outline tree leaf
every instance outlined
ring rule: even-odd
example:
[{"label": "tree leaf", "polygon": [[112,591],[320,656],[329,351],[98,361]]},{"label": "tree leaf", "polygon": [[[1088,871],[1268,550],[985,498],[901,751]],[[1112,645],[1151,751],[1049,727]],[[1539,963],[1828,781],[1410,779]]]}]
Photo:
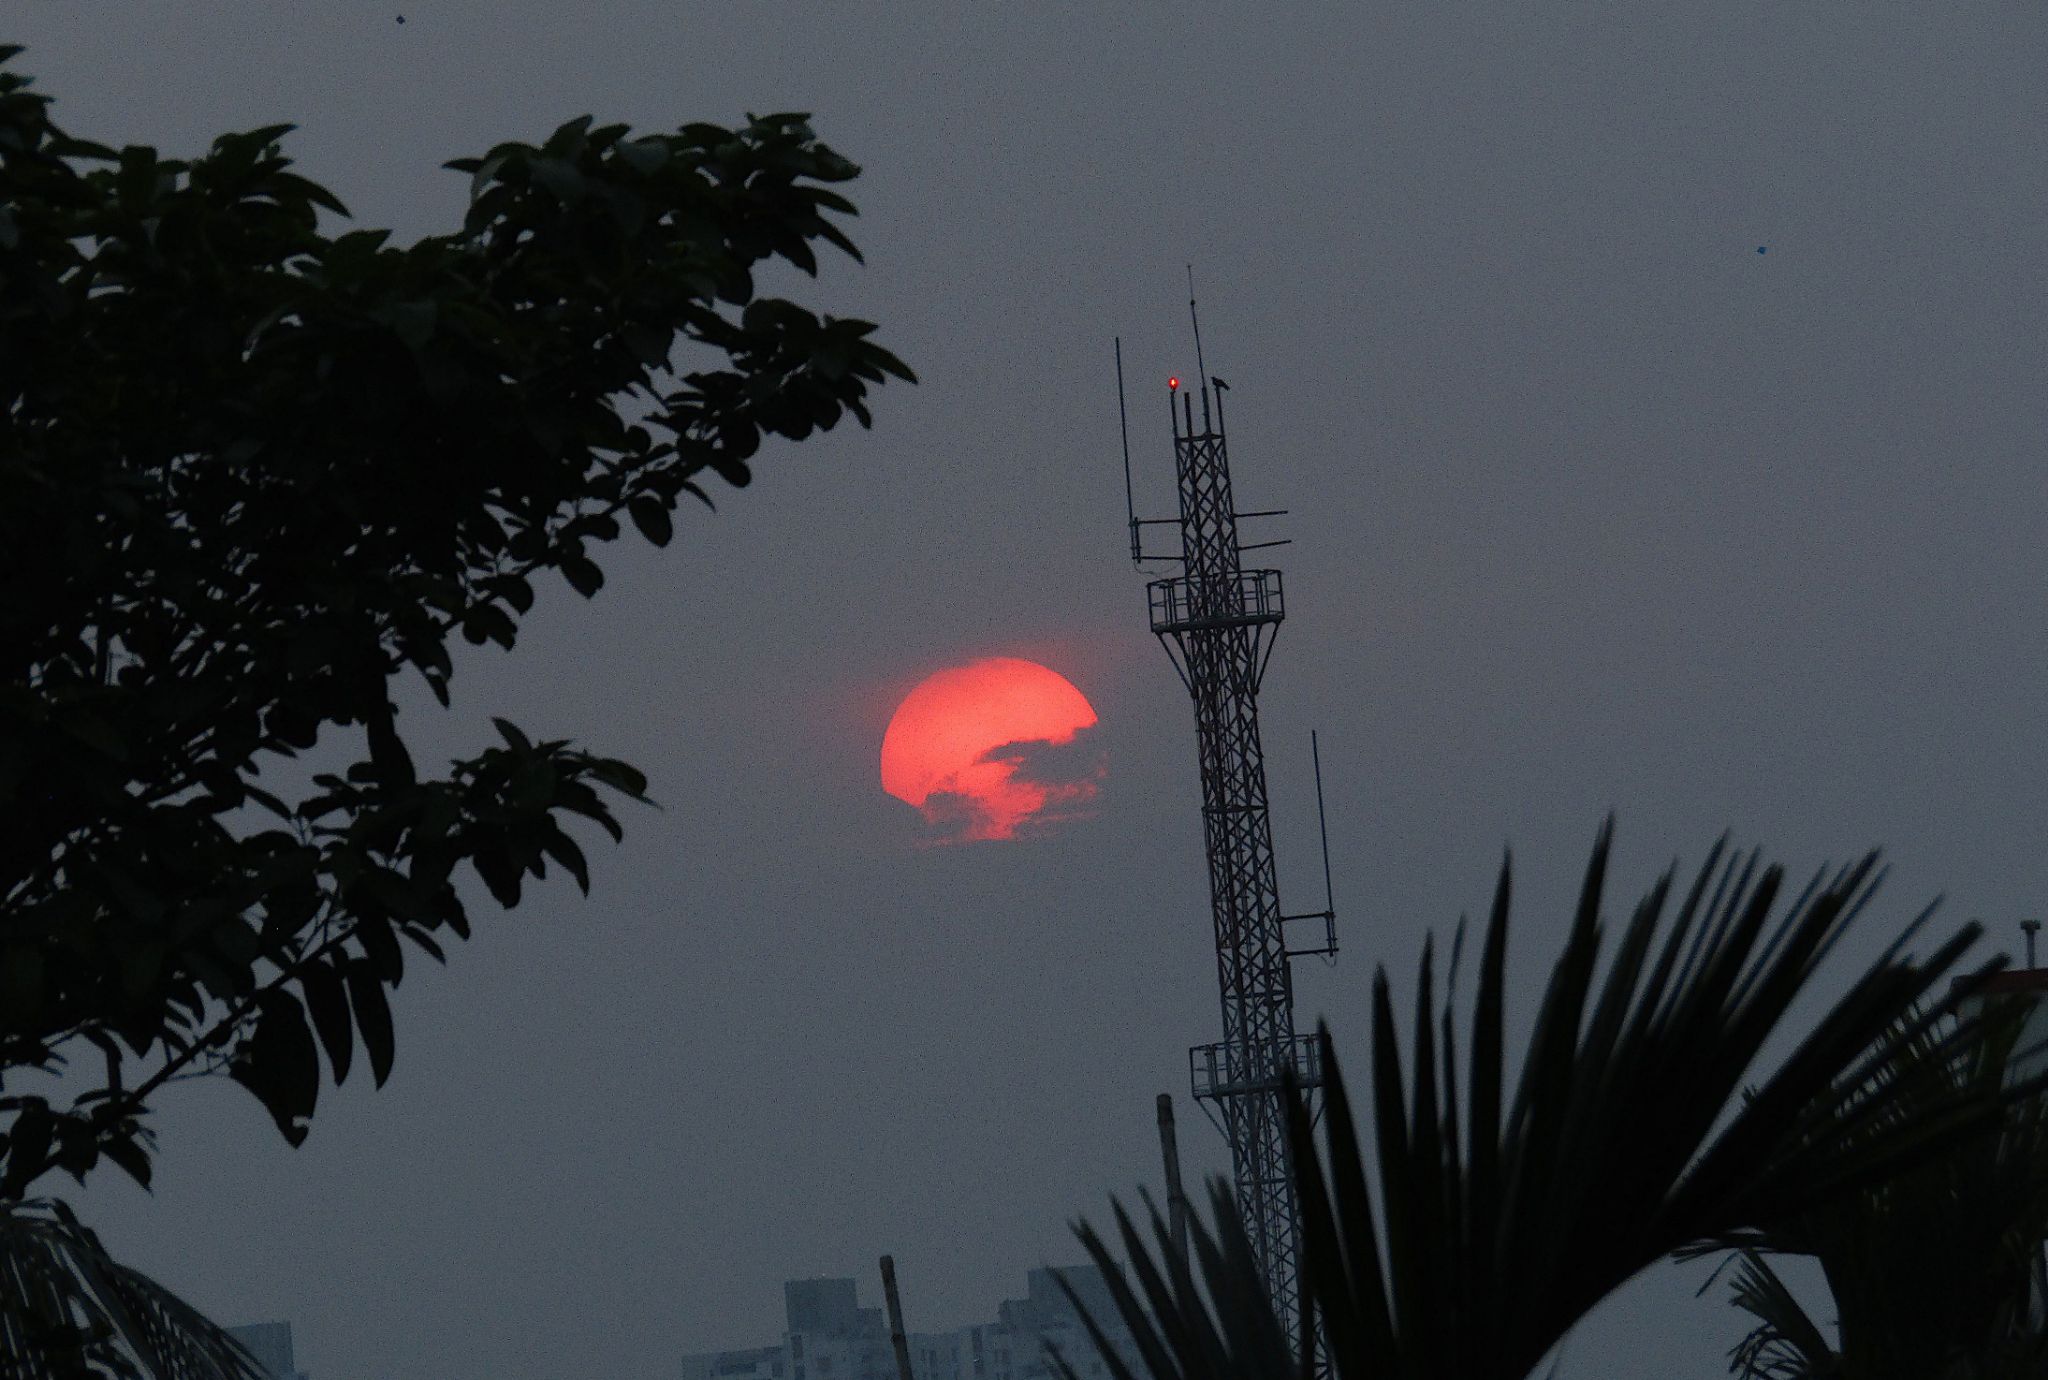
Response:
[{"label": "tree leaf", "polygon": [[152,1180],[152,1163],[147,1152],[132,1139],[118,1134],[101,1138],[99,1148],[106,1158],[127,1173],[133,1181],[145,1190],[150,1188]]},{"label": "tree leaf", "polygon": [[657,547],[665,547],[673,537],[673,524],[669,511],[658,499],[644,495],[633,500],[629,505],[629,513],[638,529]]},{"label": "tree leaf", "polygon": [[298,974],[307,1010],[328,1056],[334,1081],[337,1086],[344,1082],[351,1064],[354,1042],[353,1026],[350,1018],[348,998],[342,976],[327,961],[314,961]]},{"label": "tree leaf", "polygon": [[305,1140],[317,1101],[320,1079],[318,1052],[299,999],[281,988],[270,988],[258,996],[256,1025],[230,1063],[230,1076],[250,1090],[270,1113],[286,1140],[295,1147]]},{"label": "tree leaf", "polygon": [[388,920],[380,915],[363,915],[359,919],[353,935],[362,948],[365,956],[382,981],[395,988],[403,977],[403,952]]},{"label": "tree leaf", "polygon": [[562,561],[561,568],[565,577],[574,589],[586,598],[593,597],[602,586],[604,579],[602,572],[596,564],[587,558],[579,556],[571,556]]},{"label": "tree leaf", "polygon": [[582,893],[587,896],[590,890],[590,876],[587,862],[580,848],[573,839],[558,827],[551,826],[543,842],[543,848],[547,856],[554,859],[570,872],[577,882]]},{"label": "tree leaf", "polygon": [[39,1097],[20,1098],[14,1119],[7,1129],[5,1172],[0,1178],[0,1202],[21,1197],[29,1184],[47,1168],[54,1127],[54,1121],[47,1101]]},{"label": "tree leaf", "polygon": [[390,1010],[383,985],[376,973],[366,962],[350,963],[346,971],[346,980],[356,1020],[370,1064],[374,1085],[381,1088],[389,1077],[395,1053],[395,1040]]}]

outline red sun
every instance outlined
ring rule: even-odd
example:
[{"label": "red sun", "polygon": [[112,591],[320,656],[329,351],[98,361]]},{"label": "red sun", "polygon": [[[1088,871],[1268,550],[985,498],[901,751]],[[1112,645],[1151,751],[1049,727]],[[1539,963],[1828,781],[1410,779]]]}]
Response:
[{"label": "red sun", "polygon": [[903,699],[887,727],[881,749],[881,782],[888,793],[919,809],[943,842],[1012,839],[1023,826],[1060,819],[1095,796],[1103,768],[1100,758],[1072,751],[1079,737],[1097,724],[1097,715],[1083,694],[1058,673],[1028,660],[1001,657],[981,659],[931,674]]}]

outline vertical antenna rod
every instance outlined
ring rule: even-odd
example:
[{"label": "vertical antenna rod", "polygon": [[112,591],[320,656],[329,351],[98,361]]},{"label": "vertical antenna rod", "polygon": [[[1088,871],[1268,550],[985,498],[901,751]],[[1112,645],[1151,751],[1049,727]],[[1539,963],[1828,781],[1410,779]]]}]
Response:
[{"label": "vertical antenna rod", "polygon": [[1115,339],[1115,350],[1120,422],[1127,503],[1127,516],[1131,547],[1131,558],[1136,565],[1141,559],[1140,527],[1135,515],[1128,433],[1127,413],[1120,336]]},{"label": "vertical antenna rod", "polygon": [[1204,407],[1204,430],[1210,429],[1209,379],[1202,351],[1191,264],[1186,267],[1190,295],[1189,302],[1194,341],[1197,353],[1198,381]]},{"label": "vertical antenna rod", "polygon": [[[1317,799],[1326,895],[1325,913],[1334,919],[1334,903],[1331,883],[1330,860],[1326,817],[1317,732],[1312,730],[1312,756]],[[1331,941],[1334,946],[1334,934]]]}]

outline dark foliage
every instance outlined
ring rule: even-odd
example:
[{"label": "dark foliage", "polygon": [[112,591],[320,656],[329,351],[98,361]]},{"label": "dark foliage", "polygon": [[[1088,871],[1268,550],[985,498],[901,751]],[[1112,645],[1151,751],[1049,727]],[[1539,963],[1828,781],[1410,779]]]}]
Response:
[{"label": "dark foliage", "polygon": [[[1731,1300],[1758,1323],[1733,1352],[1731,1369],[1749,1380],[2030,1380],[2048,1373],[2048,1337],[2038,1307],[2044,1297],[2043,1242],[2048,1239],[2048,1108],[2039,1096],[2020,1096],[1993,1133],[1965,1140],[1901,1173],[1791,1216],[1732,1257]],[[2031,1002],[2005,998],[1988,1006],[1981,1043],[1960,1048],[1929,1033],[1899,1042],[1868,1080],[1845,1090],[1845,1105],[1875,1109],[1870,1135],[1965,1097],[1988,1099],[2029,1086],[2019,1072],[2038,1062],[2041,1050],[2019,1044]],[[1804,1255],[1820,1265],[1828,1285],[1838,1346],[1808,1312],[1772,1265],[1772,1255]]]},{"label": "dark foliage", "polygon": [[267,1373],[238,1343],[161,1285],[110,1258],[92,1231],[83,1228],[63,1203],[30,1201],[0,1207],[0,1376],[8,1380],[270,1380]]},{"label": "dark foliage", "polygon": [[[1480,960],[1467,1057],[1460,1060],[1451,1000],[1439,1007],[1429,949],[1422,959],[1410,1067],[1404,1070],[1385,971],[1375,979],[1370,1123],[1362,1132],[1324,1034],[1328,1088],[1319,1158],[1305,1107],[1296,1102],[1293,1139],[1303,1187],[1306,1275],[1333,1374],[1348,1380],[1523,1380],[1592,1306],[1651,1263],[1699,1243],[1743,1244],[1996,1124],[2001,1096],[1967,1091],[1894,1116],[1840,1092],[1861,1083],[1899,1040],[1923,1036],[1925,1023],[1900,1028],[1901,1017],[1940,983],[1978,936],[1972,924],[1922,962],[1905,953],[1919,921],[1858,978],[1751,1092],[1743,1087],[1836,940],[1864,907],[1878,881],[1875,857],[1814,881],[1776,918],[1783,871],[1715,850],[1672,915],[1670,873],[1639,903],[1603,973],[1599,972],[1609,835],[1603,831],[1508,1100],[1504,1012],[1510,886],[1504,866]],[[1176,1276],[1167,1232],[1154,1213],[1150,1243],[1119,1207],[1116,1226],[1134,1278],[1117,1284],[1119,1310],[1137,1335],[1154,1380],[1297,1380],[1308,1348],[1280,1334],[1225,1190],[1217,1188],[1217,1232],[1196,1234],[1201,1291]],[[1081,1239],[1112,1279],[1122,1279],[1110,1244],[1084,1225]],[[1963,1029],[1941,1037],[1944,1050],[1975,1038]]]},{"label": "dark foliage", "polygon": [[[81,1177],[106,1159],[149,1181],[148,1098],[168,1080],[224,1071],[254,1092],[294,1144],[305,1136],[325,1074],[339,1083],[362,1059],[381,1084],[395,1057],[391,1001],[409,945],[436,958],[471,926],[456,884],[467,869],[507,908],[553,863],[588,889],[586,857],[565,825],[580,816],[618,837],[607,794],[645,799],[639,771],[498,721],[500,744],[437,775],[416,765],[395,720],[390,685],[409,668],[448,703],[452,637],[510,648],[542,578],[554,572],[586,597],[604,582],[593,551],[631,525],[665,545],[682,496],[706,501],[706,475],[740,486],[765,436],[800,440],[851,415],[866,426],[869,386],[912,374],[857,322],[756,293],[755,272],[774,260],[813,273],[819,244],[855,251],[833,219],[854,209],[830,187],[857,174],[794,114],[646,136],[578,119],[535,147],[512,142],[450,166],[470,176],[473,197],[460,231],[400,247],[376,229],[324,234],[320,217],[347,213],[278,152],[285,125],[225,136],[189,163],[138,146],[112,151],[65,135],[0,49],[0,889],[0,1204],[21,1199],[52,1168]],[[359,758],[286,799],[271,766],[317,744]],[[53,1071],[67,1060],[91,1087],[67,1105],[23,1091],[23,1071]]]}]

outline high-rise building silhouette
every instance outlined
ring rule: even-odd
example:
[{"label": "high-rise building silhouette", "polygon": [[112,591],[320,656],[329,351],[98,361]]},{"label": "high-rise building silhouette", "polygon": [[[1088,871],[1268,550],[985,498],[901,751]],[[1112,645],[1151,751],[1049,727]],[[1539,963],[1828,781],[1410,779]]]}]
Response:
[{"label": "high-rise building silhouette", "polygon": [[296,1370],[291,1323],[281,1321],[272,1321],[230,1328],[226,1331],[252,1354],[273,1380],[308,1380],[304,1373]]}]

